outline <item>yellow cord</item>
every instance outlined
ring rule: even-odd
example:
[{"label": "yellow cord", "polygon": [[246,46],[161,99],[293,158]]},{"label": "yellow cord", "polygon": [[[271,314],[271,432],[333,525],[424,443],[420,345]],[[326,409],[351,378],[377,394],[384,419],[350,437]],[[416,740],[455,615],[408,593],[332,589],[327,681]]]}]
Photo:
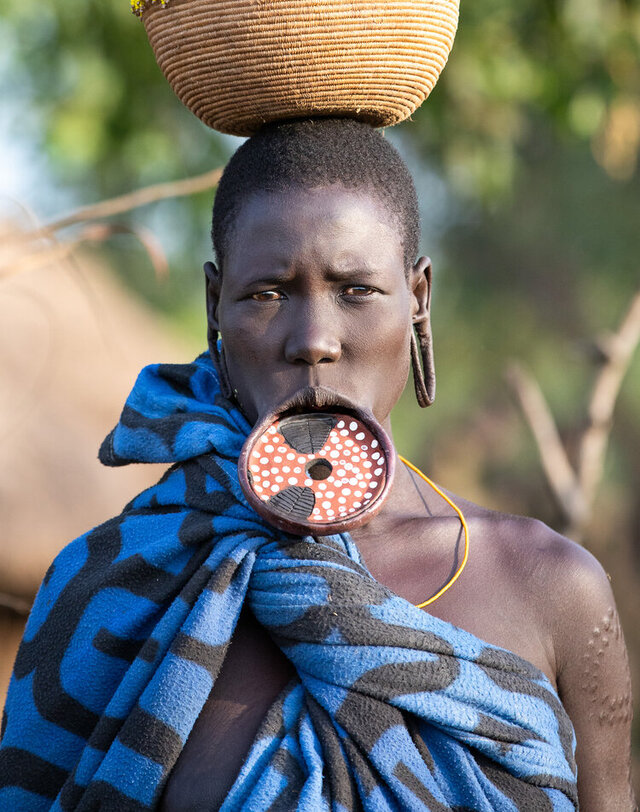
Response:
[{"label": "yellow cord", "polygon": [[455,582],[459,577],[467,564],[469,553],[469,531],[467,523],[462,512],[445,493],[420,470],[406,459],[399,455],[399,459],[407,466],[421,477],[454,509],[458,516],[464,530],[465,546],[463,559],[458,569],[449,581],[434,595],[427,600],[417,605],[417,608],[423,608],[432,603],[444,594]]}]

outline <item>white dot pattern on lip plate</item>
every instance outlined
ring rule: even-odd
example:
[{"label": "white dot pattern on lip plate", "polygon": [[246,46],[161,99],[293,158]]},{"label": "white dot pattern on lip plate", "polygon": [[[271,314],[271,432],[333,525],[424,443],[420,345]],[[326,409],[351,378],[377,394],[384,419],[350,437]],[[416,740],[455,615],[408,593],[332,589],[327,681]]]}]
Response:
[{"label": "white dot pattern on lip plate", "polygon": [[[347,519],[364,510],[375,501],[383,489],[386,481],[384,474],[384,456],[381,452],[378,442],[367,426],[356,419],[343,417],[339,419],[329,434],[323,448],[317,453],[303,454],[289,447],[276,422],[257,440],[251,452],[248,463],[253,491],[260,500],[266,502],[279,491],[294,485],[311,488],[317,501],[307,521],[320,525],[334,522],[339,519]],[[333,471],[325,480],[312,480],[307,473],[308,464],[315,460],[329,460]],[[376,473],[376,481],[371,481],[372,468]],[[361,483],[362,490],[352,487]]]}]

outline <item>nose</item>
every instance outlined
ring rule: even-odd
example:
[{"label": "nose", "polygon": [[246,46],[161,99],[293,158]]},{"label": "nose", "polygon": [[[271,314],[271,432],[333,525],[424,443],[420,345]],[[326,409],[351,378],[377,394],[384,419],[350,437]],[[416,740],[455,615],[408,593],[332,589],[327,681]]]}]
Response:
[{"label": "nose", "polygon": [[297,310],[292,321],[292,325],[285,344],[285,357],[288,363],[314,366],[318,364],[334,362],[340,359],[342,352],[342,345],[337,333],[335,319],[331,318],[329,314],[320,309],[302,307]]}]

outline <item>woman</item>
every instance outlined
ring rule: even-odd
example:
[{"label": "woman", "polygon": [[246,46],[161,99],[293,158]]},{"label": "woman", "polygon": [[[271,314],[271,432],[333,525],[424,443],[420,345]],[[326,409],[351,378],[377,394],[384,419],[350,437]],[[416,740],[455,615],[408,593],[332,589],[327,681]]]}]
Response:
[{"label": "woman", "polygon": [[[302,121],[266,128],[240,148],[225,171],[214,204],[213,236],[217,264],[206,263],[209,354],[184,367],[152,366],[142,372],[119,423],[100,449],[105,464],[165,460],[175,463],[158,485],[136,498],[120,516],[77,540],[58,556],[39,593],[15,666],[0,757],[1,800],[25,809],[292,809],[565,810],[632,810],[628,780],[630,697],[624,645],[606,575],[587,552],[535,521],[496,514],[455,498],[470,528],[469,564],[452,584],[463,538],[458,513],[419,474],[400,463],[392,491],[380,514],[351,535],[299,539],[271,528],[248,507],[237,483],[237,457],[255,420],[293,398],[312,408],[353,404],[372,412],[390,434],[390,411],[402,392],[412,363],[420,402],[431,402],[434,385],[430,322],[431,272],[429,260],[419,257],[416,194],[406,168],[388,142],[370,126],[346,120]],[[417,608],[448,587],[425,611]]]}]

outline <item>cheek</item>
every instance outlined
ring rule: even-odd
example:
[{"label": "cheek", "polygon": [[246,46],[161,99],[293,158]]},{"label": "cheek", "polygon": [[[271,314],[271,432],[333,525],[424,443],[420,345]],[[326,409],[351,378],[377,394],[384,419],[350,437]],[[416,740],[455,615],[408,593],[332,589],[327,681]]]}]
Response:
[{"label": "cheek", "polygon": [[394,368],[405,355],[409,356],[409,345],[410,335],[407,322],[390,325],[388,322],[382,330],[370,325],[358,342],[360,350],[369,358],[375,359],[380,367]]},{"label": "cheek", "polygon": [[381,313],[379,319],[371,320],[369,328],[357,344],[361,360],[370,373],[367,377],[370,396],[374,399],[374,411],[379,419],[386,417],[399,398],[406,384],[410,370],[410,318],[407,306],[407,314],[400,308],[389,309],[387,313]]},{"label": "cheek", "polygon": [[225,349],[225,353],[229,366],[249,367],[263,363],[268,354],[273,343],[273,330],[269,330],[269,325],[262,319],[257,319],[255,315],[249,316],[240,308],[225,310],[220,316],[220,332]]},{"label": "cheek", "polygon": [[381,308],[379,312],[367,319],[366,327],[363,338],[366,346],[372,351],[376,351],[381,364],[394,364],[398,359],[398,354],[403,352],[405,348],[409,351],[410,329],[411,320],[408,301],[406,297],[392,297],[385,307]]},{"label": "cheek", "polygon": [[380,344],[378,356],[378,362],[380,367],[384,372],[383,378],[389,391],[394,390],[394,397],[399,397],[408,377],[410,366],[410,329],[406,323],[402,323],[393,332],[387,332],[385,338]]}]

